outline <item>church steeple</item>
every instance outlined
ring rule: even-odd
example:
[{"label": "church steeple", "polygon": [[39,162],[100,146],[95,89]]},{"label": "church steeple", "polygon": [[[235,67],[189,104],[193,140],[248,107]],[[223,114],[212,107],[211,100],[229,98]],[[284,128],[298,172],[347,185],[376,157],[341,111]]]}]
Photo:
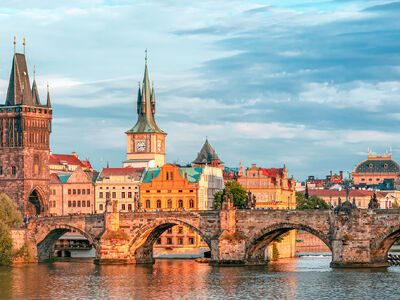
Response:
[{"label": "church steeple", "polygon": [[35,106],[39,106],[41,105],[39,95],[37,88],[37,86],[35,78],[36,73],[35,66],[34,67],[34,72],[33,70],[34,77],[32,87],[32,94],[33,102]]},{"label": "church steeple", "polygon": [[50,94],[49,91],[49,85],[47,82],[47,102],[46,106],[49,108],[51,108]]},{"label": "church steeple", "polygon": [[155,97],[154,86],[150,91],[150,84],[148,72],[147,56],[147,52],[146,50],[145,65],[144,76],[143,78],[142,87],[138,86],[137,110],[138,118],[137,122],[133,128],[125,133],[136,133],[140,132],[144,133],[148,132],[161,133],[166,133],[160,129],[156,123],[155,118]]}]

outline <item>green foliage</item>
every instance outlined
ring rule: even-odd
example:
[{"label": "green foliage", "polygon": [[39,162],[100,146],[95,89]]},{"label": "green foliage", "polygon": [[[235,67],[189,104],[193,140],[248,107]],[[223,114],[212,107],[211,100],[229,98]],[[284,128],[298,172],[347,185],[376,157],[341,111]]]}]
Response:
[{"label": "green foliage", "polygon": [[14,255],[13,254],[13,245],[9,227],[3,223],[5,222],[0,221],[0,265],[11,265],[13,260]]},{"label": "green foliage", "polygon": [[43,260],[44,263],[53,263],[58,261],[58,258],[56,257],[51,257],[53,258],[48,258]]},{"label": "green foliage", "polygon": [[398,209],[399,207],[399,205],[397,201],[396,200],[392,202],[392,208],[394,209]]},{"label": "green foliage", "polygon": [[4,194],[0,194],[0,219],[4,224],[10,228],[12,228],[21,225],[22,221],[21,213],[20,213],[15,204],[8,196]]},{"label": "green foliage", "polygon": [[[246,199],[247,191],[243,188],[239,182],[233,181],[229,181],[231,182],[227,182],[225,186],[226,194],[233,194],[233,198],[234,206],[238,208],[245,208],[246,206]],[[213,208],[216,209],[221,209],[221,204],[222,198],[221,200],[222,191],[220,191],[214,194],[214,203]]]},{"label": "green foliage", "polygon": [[272,255],[271,259],[272,261],[276,261],[279,257],[279,252],[277,246],[278,245],[274,242],[273,241],[272,248]]},{"label": "green foliage", "polygon": [[25,241],[21,248],[15,253],[15,256],[21,258],[25,262],[30,262],[34,261],[34,258],[32,252],[31,254],[30,246],[31,246],[29,242],[27,241]]},{"label": "green foliage", "polygon": [[287,232],[282,234],[276,237],[273,241],[277,242],[278,243],[282,242],[284,238],[288,236],[290,231]]},{"label": "green foliage", "polygon": [[329,204],[319,197],[315,195],[313,195],[307,199],[306,200],[304,194],[300,192],[296,192],[296,195],[297,209],[329,209],[331,208]]},{"label": "green foliage", "polygon": [[12,227],[19,226],[22,221],[21,215],[16,206],[9,197],[4,194],[0,194],[0,265],[8,265],[12,264],[14,257],[15,259],[16,254],[13,249],[13,243],[10,231]]}]

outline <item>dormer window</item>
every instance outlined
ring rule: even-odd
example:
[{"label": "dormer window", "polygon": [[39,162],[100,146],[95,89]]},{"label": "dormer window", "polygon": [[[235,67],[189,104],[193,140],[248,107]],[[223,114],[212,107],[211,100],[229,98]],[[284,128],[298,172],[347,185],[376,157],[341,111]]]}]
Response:
[{"label": "dormer window", "polygon": [[386,169],[388,168],[388,164],[385,163],[384,166],[385,170]]},{"label": "dormer window", "polygon": [[371,162],[369,165],[370,170],[371,169],[373,168],[373,164]]}]

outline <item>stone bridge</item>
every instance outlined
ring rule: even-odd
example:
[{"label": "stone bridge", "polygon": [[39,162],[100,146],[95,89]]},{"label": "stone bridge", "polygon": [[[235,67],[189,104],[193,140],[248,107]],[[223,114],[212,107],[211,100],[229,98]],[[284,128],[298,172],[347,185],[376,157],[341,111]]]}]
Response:
[{"label": "stone bridge", "polygon": [[245,210],[225,209],[218,211],[135,212],[129,213],[107,212],[103,214],[82,216],[44,217],[31,221],[26,229],[25,238],[29,240],[33,251],[39,261],[54,255],[53,246],[56,240],[68,231],[75,231],[80,233],[93,243],[96,249],[95,263],[102,264],[131,263],[153,263],[153,244],[164,231],[176,225],[183,225],[194,229],[208,245],[211,250],[211,264],[266,264],[266,248],[277,236],[294,229],[304,230],[320,238],[332,251],[331,267],[388,267],[387,254],[391,246],[400,236],[400,210],[396,209],[385,210],[361,209],[352,208],[334,211],[330,210],[291,210],[287,211],[273,210]]}]

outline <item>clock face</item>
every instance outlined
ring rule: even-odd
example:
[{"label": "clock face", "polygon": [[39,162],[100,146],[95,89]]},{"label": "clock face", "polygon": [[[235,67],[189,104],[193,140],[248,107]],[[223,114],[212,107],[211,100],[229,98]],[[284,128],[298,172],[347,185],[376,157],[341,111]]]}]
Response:
[{"label": "clock face", "polygon": [[157,144],[157,151],[160,152],[161,152],[161,141],[158,141]]},{"label": "clock face", "polygon": [[139,141],[141,142],[137,142],[136,147],[137,151],[140,152],[145,152],[146,148],[146,142],[144,141]]}]

